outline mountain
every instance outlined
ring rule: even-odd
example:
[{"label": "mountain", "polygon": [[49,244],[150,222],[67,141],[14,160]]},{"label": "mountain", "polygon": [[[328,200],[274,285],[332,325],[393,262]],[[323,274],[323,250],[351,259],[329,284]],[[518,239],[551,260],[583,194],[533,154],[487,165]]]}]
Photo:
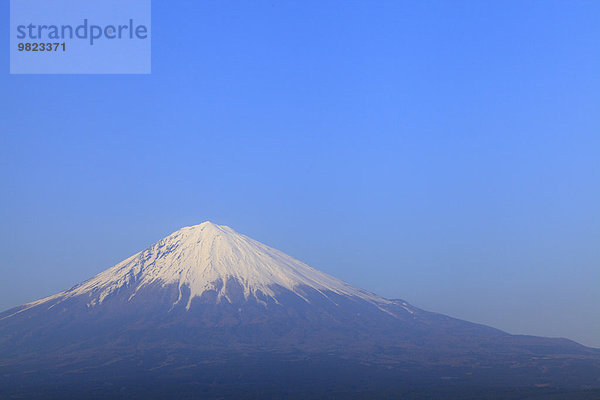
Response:
[{"label": "mountain", "polygon": [[[0,395],[48,398],[83,397],[124,397],[194,398],[200,389],[205,397],[264,397],[266,392],[279,396],[285,387],[304,397],[327,397],[323,394],[375,393],[377,397],[415,393],[415,386],[447,390],[459,388],[520,388],[524,390],[575,390],[600,387],[600,351],[566,340],[507,334],[499,330],[422,310],[401,299],[387,299],[355,287],[315,269],[283,253],[225,227],[206,222],[199,225],[183,228],[96,276],[63,292],[0,313]],[[176,386],[177,396],[170,390]]]}]

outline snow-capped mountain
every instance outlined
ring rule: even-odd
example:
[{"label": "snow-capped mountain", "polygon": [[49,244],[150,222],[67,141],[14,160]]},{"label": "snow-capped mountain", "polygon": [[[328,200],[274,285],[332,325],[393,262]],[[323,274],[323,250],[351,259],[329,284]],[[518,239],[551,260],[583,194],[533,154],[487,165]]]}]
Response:
[{"label": "snow-capped mountain", "polygon": [[[107,297],[126,289],[132,292],[128,300],[133,299],[141,288],[153,285],[165,286],[176,285],[180,293],[173,306],[185,301],[186,310],[190,308],[193,299],[209,293],[215,294],[217,302],[225,301],[232,302],[232,297],[242,290],[245,301],[251,297],[260,303],[266,304],[267,298],[277,302],[275,290],[287,289],[306,301],[305,290],[313,290],[326,296],[325,292],[354,297],[376,304],[390,304],[389,300],[357,288],[313,268],[279,251],[238,233],[226,226],[219,226],[207,221],[198,225],[182,228],[149,247],[79,285],[58,294],[27,304],[25,309],[49,302],[56,304],[73,297],[85,297],[89,308],[101,304]],[[189,290],[189,295],[183,300],[184,289]]]},{"label": "snow-capped mountain", "polygon": [[[30,370],[50,381],[59,376],[77,376],[83,371],[94,371],[94,375],[145,376],[164,370],[169,379],[211,370],[217,365],[234,365],[241,358],[253,355],[260,359],[276,356],[280,366],[329,358],[356,366],[375,365],[391,372],[393,379],[421,374],[441,378],[450,372],[463,379],[481,379],[492,369],[499,372],[489,378],[497,384],[555,384],[600,386],[600,352],[567,340],[511,335],[496,329],[421,310],[402,300],[384,298],[355,287],[315,269],[281,252],[226,227],[207,222],[180,229],[151,246],[84,282],[60,293],[0,313],[0,398],[3,382],[16,380],[30,386]],[[575,375],[563,371],[579,371]]]}]

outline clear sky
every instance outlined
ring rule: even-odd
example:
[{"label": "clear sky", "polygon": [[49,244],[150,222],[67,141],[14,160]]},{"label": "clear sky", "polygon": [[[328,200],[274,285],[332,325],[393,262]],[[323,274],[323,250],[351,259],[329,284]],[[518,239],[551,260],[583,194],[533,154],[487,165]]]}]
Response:
[{"label": "clear sky", "polygon": [[[8,23],[0,25],[0,124],[0,309],[4,309],[63,290],[109,267],[181,227],[208,220],[231,227],[344,280],[387,297],[404,298],[416,306],[519,333],[566,337],[600,348],[600,2],[596,1],[343,1],[153,1],[152,75],[9,76]],[[2,3],[0,17],[8,22],[8,1]]]}]

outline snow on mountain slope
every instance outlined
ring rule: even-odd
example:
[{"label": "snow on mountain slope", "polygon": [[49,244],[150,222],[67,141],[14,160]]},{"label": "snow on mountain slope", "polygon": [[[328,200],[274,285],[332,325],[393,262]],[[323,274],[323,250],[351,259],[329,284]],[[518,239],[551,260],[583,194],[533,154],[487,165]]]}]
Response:
[{"label": "snow on mountain slope", "polygon": [[167,285],[176,284],[180,291],[180,297],[177,302],[181,301],[181,287],[188,286],[191,294],[187,300],[186,308],[189,309],[192,299],[210,290],[217,291],[219,301],[228,299],[227,283],[233,279],[242,287],[245,298],[252,296],[259,299],[263,296],[269,297],[277,301],[274,289],[278,286],[289,290],[304,298],[300,288],[308,287],[322,293],[329,292],[361,299],[374,304],[390,304],[389,300],[357,288],[313,268],[277,250],[236,232],[229,227],[216,225],[207,221],[198,225],[182,228],[144,250],[130,257],[111,268],[72,288],[49,297],[27,304],[19,312],[51,300],[63,300],[76,296],[89,296],[88,305],[93,306],[102,303],[106,297],[123,287],[135,287],[134,291],[130,298],[134,297],[140,288],[153,284]]}]

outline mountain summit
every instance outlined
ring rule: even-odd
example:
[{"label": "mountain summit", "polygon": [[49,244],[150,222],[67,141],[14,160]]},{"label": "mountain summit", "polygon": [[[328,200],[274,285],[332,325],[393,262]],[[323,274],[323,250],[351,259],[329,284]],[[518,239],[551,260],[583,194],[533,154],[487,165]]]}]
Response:
[{"label": "mountain summit", "polygon": [[317,292],[326,297],[328,293],[353,297],[377,304],[387,304],[388,300],[352,286],[307,265],[277,250],[236,232],[231,227],[216,225],[208,221],[201,224],[180,229],[147,248],[83,283],[63,292],[28,304],[22,310],[48,302],[56,304],[75,297],[84,297],[89,308],[101,304],[109,296],[125,291],[132,292],[128,299],[133,299],[142,289],[155,286],[164,287],[177,286],[178,296],[173,306],[183,302],[188,311],[194,299],[212,297],[216,303],[224,301],[231,303],[239,300],[241,294],[246,301],[251,299],[265,305],[269,299],[277,303],[276,292],[286,290],[309,302],[306,291]]},{"label": "mountain summit", "polygon": [[[337,379],[343,374],[355,385],[355,375],[377,371],[376,379],[386,376],[393,382],[404,379],[424,379],[438,383],[449,376],[466,384],[516,385],[600,386],[600,352],[567,340],[515,335],[417,308],[403,300],[387,299],[357,288],[311,267],[281,252],[226,227],[206,222],[198,225],[182,228],[140,252],[82,283],[62,292],[0,313],[0,396],[31,395],[28,391],[2,392],[3,382],[20,382],[21,387],[31,387],[33,377],[36,385],[55,385],[56,379],[78,380],[83,373],[102,378],[98,384],[103,387],[108,376],[122,379],[167,379],[170,383],[202,376],[212,382],[254,375],[256,363],[272,360],[263,367],[270,373],[269,379],[290,368],[301,368],[303,377],[316,373],[318,365],[324,375]],[[223,371],[240,370],[240,360],[254,360],[233,378]],[[338,365],[345,365],[354,373],[335,371]]]}]

